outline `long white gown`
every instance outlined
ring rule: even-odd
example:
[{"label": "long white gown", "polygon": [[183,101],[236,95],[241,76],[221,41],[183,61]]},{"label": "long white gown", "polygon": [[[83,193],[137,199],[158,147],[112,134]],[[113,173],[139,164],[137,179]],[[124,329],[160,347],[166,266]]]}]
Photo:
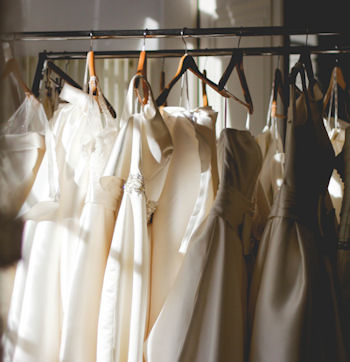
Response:
[{"label": "long white gown", "polygon": [[167,177],[152,224],[152,251],[150,313],[147,335],[152,328],[156,319],[175,280],[190,241],[194,233],[199,232],[215,198],[218,181],[218,176],[216,154],[216,147],[215,124],[217,113],[210,107],[200,107],[190,111],[182,107],[168,106],[161,109],[161,113],[173,139],[174,149]]},{"label": "long white gown", "polygon": [[[74,252],[74,259],[66,309],[63,317],[60,356],[60,361],[89,362],[96,362],[97,330],[100,301],[104,272],[112,238],[116,215],[119,207],[122,190],[120,180],[112,180],[103,188],[99,182],[118,133],[118,125],[116,120],[105,114],[106,123],[104,129],[88,142],[86,149],[89,154],[89,180],[88,189],[79,223],[79,230],[76,250]],[[103,102],[102,96],[98,98]]]},{"label": "long white gown", "polygon": [[98,331],[97,361],[142,362],[143,347],[148,313],[150,278],[150,236],[152,215],[156,208],[156,204],[162,191],[173,149],[171,138],[168,130],[154,102],[152,93],[148,84],[149,98],[148,104],[142,106],[140,113],[135,113],[134,106],[137,99],[134,95],[134,83],[137,75],[131,80],[121,121],[121,130],[111,154],[111,162],[107,166],[104,179],[109,181],[111,177],[125,178],[121,172],[128,167],[121,167],[129,162],[129,170],[124,188],[124,192],[114,230],[112,242],[107,262],[104,278],[101,301]]},{"label": "long white gown", "polygon": [[23,241],[23,257],[21,268],[17,268],[13,296],[11,300],[10,315],[7,334],[9,343],[5,351],[5,361],[22,361],[49,362],[58,360],[60,346],[62,317],[66,311],[72,270],[78,238],[76,236],[79,229],[79,221],[86,196],[89,176],[88,171],[89,155],[88,149],[91,139],[103,130],[100,118],[100,110],[94,98],[80,90],[65,84],[59,96],[68,103],[60,105],[50,123],[51,128],[46,133],[46,153],[31,191],[19,214],[26,219]]},{"label": "long white gown", "polygon": [[[43,108],[40,102],[32,95],[27,95],[22,103],[8,121],[2,123],[0,138],[0,208],[1,212],[11,218],[15,217],[29,193],[33,184],[45,152],[45,129],[47,125],[47,119]],[[0,317],[6,324],[14,280],[16,265],[1,271],[0,276]],[[11,240],[12,245],[17,244],[20,248],[21,238],[21,230],[18,230],[17,235],[12,235]],[[23,225],[19,221],[18,226]]]}]

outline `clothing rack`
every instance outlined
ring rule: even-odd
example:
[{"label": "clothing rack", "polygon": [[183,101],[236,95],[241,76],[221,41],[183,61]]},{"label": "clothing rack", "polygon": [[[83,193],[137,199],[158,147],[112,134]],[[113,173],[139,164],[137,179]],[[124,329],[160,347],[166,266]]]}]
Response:
[{"label": "clothing rack", "polygon": [[349,31],[346,27],[341,27],[337,29],[327,29],[315,27],[303,27],[268,26],[266,27],[233,27],[211,28],[190,28],[166,29],[149,29],[127,30],[96,30],[74,31],[50,31],[3,33],[2,40],[21,40],[25,41],[30,40],[72,40],[105,39],[140,38],[183,38],[224,37],[230,37],[239,36],[243,37],[250,36],[278,36],[301,35],[341,35]]},{"label": "clothing rack", "polygon": [[[270,27],[237,27],[215,28],[193,28],[171,29],[143,29],[135,30],[61,31],[8,33],[3,35],[2,39],[6,39],[29,41],[52,40],[91,40],[95,39],[168,38],[190,38],[221,37],[247,37],[270,36],[283,36],[285,46],[259,47],[239,48],[243,55],[253,56],[270,55],[279,55],[298,54],[307,50],[315,54],[339,54],[350,53],[350,45],[346,46],[342,46],[335,44],[332,46],[294,46],[290,45],[289,36],[294,35],[305,35],[306,44],[308,35],[335,36],[341,36],[347,33],[347,29],[343,28],[328,30],[317,28],[294,28],[279,26],[274,26]],[[47,52],[45,51],[40,53],[32,87],[33,93],[37,96],[39,92],[40,81],[42,77],[42,72],[46,59],[81,59],[86,57],[87,52],[81,51]],[[219,48],[207,49],[186,49],[187,53],[193,56],[230,56],[235,48]],[[139,55],[139,51],[95,51],[94,53],[96,58],[137,58]],[[176,57],[180,57],[185,54],[185,49],[168,49],[166,50],[153,50],[147,51],[147,56],[151,58]]]}]

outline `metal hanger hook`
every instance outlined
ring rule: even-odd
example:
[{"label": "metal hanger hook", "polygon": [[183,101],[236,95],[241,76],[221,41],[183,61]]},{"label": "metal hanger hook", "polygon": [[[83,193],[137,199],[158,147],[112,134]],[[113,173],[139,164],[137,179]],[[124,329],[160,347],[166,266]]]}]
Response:
[{"label": "metal hanger hook", "polygon": [[[339,55],[337,52],[335,60],[336,65],[338,65],[339,61],[338,55]],[[338,50],[338,46],[339,45],[335,44],[335,49]]]},{"label": "metal hanger hook", "polygon": [[238,50],[240,46],[240,42],[242,37],[242,35],[240,31],[239,35],[237,48]]},{"label": "metal hanger hook", "polygon": [[308,26],[306,29],[306,35],[305,46],[309,45],[308,44],[308,37],[309,33],[308,30]]},{"label": "metal hanger hook", "polygon": [[142,50],[145,51],[146,39],[148,29],[147,28],[144,30],[143,37],[143,45]]},{"label": "metal hanger hook", "polygon": [[90,51],[94,50],[93,49],[93,34],[94,33],[90,32]]},{"label": "metal hanger hook", "polygon": [[181,31],[181,37],[185,47],[185,54],[187,54],[187,49],[188,51],[187,47],[187,44],[184,38],[184,30],[187,28],[183,28]]}]

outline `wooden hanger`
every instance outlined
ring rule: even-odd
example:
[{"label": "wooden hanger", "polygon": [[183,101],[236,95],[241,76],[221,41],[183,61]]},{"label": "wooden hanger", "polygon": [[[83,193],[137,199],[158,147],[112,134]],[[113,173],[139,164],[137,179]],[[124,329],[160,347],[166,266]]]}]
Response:
[{"label": "wooden hanger", "polygon": [[[206,85],[204,81],[202,79],[202,92],[203,106],[206,107],[208,106],[208,99],[206,89]],[[207,74],[206,69],[203,70],[203,74],[206,78]]]},{"label": "wooden hanger", "polygon": [[[336,65],[332,70],[329,84],[328,88],[324,96],[323,101],[323,112],[325,112],[327,106],[330,100],[332,92],[333,86],[337,86],[341,87],[344,91],[347,91],[347,85],[344,78],[343,72],[340,66]],[[335,71],[336,79],[336,85],[334,85],[334,73]]]},{"label": "wooden hanger", "polygon": [[286,103],[285,87],[283,82],[282,73],[280,69],[276,68],[274,73],[273,90],[273,96],[271,110],[271,117],[277,117],[284,118],[285,116],[277,114],[277,98],[279,94],[283,104],[284,106]]},{"label": "wooden hanger", "polygon": [[172,79],[156,99],[156,103],[158,107],[162,106],[165,102],[171,89],[186,71],[189,70],[200,79],[207,85],[208,85],[221,95],[227,98],[232,98],[244,105],[246,104],[240,100],[228,91],[225,89],[219,89],[218,85],[213,82],[209,79],[202,73],[199,70],[192,56],[187,53],[181,57],[177,71],[175,75]]},{"label": "wooden hanger", "polygon": [[5,64],[5,66],[1,75],[1,80],[5,79],[8,75],[12,74],[15,76],[16,80],[23,90],[27,96],[32,95],[34,95],[33,94],[29,88],[25,83],[23,80],[17,60],[14,58],[10,58]]},{"label": "wooden hanger", "polygon": [[[96,77],[95,62],[94,51],[91,49],[88,53],[88,63],[90,79],[92,77]],[[92,92],[92,94],[96,95],[97,91],[97,88],[95,84],[94,83],[91,90]]]},{"label": "wooden hanger", "polygon": [[245,102],[241,101],[239,102],[247,107],[250,114],[254,113],[253,112],[253,105],[247,82],[244,71],[243,62],[243,53],[238,49],[234,49],[232,53],[230,61],[221,78],[219,82],[219,89],[223,89],[227,82],[234,68],[236,68],[245,100]]},{"label": "wooden hanger", "polygon": [[[136,74],[140,76],[142,76],[137,78],[136,77],[134,87],[137,92],[138,98],[140,103],[144,105],[148,102],[148,94],[149,92],[147,84],[144,79],[147,79],[147,54],[145,50],[141,50],[138,62],[137,70]],[[141,79],[143,90],[143,98],[141,98],[140,93],[139,95],[138,88],[140,79]]]}]

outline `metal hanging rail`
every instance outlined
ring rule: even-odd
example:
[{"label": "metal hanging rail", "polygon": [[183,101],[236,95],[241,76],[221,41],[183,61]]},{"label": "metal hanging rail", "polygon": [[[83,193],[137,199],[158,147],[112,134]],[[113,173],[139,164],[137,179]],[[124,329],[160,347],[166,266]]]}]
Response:
[{"label": "metal hanging rail", "polygon": [[[252,56],[273,55],[299,54],[305,51],[315,54],[339,54],[350,53],[350,45],[341,47],[337,46],[331,49],[329,46],[291,46],[285,47],[281,46],[269,47],[259,47],[239,48],[243,55]],[[187,53],[193,56],[230,56],[236,48],[206,48],[202,49],[188,49]],[[138,58],[141,52],[137,50],[127,51],[95,51],[94,54],[95,58]],[[40,53],[48,59],[81,59],[86,58],[87,52],[83,51],[65,51],[61,52],[44,52]],[[162,50],[151,50],[147,51],[147,57],[152,58],[161,58],[180,57],[184,55],[185,51],[184,49],[166,49]]]},{"label": "metal hanging rail", "polygon": [[169,38],[190,37],[194,38],[213,37],[229,37],[240,36],[244,37],[261,36],[277,36],[300,35],[340,35],[347,32],[347,28],[327,29],[315,27],[306,27],[302,28],[278,26],[269,26],[267,27],[234,27],[212,28],[191,28],[169,29],[148,29],[126,30],[96,30],[74,31],[62,31],[24,32],[4,33],[0,36],[2,40],[21,40],[25,41],[44,40],[72,40],[105,39],[140,38],[146,37],[149,38]]}]

